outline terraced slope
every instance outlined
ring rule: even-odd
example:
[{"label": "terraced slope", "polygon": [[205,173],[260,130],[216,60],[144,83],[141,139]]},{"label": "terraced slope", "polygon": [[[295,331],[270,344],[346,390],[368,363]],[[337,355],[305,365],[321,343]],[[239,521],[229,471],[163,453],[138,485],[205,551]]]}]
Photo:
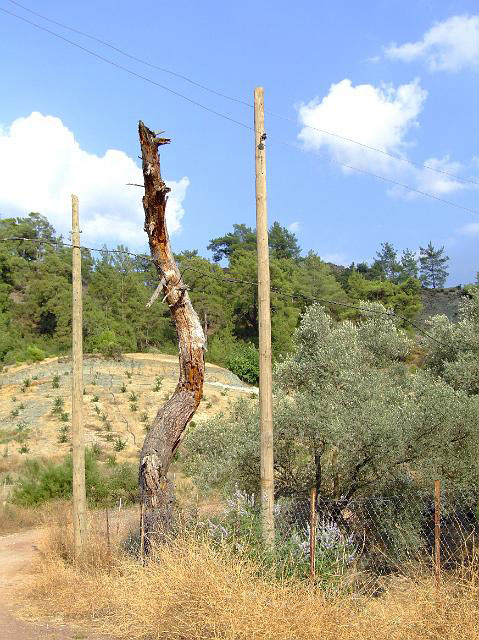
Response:
[{"label": "terraced slope", "polygon": [[[86,444],[99,446],[105,455],[115,455],[117,460],[134,460],[143,441],[145,431],[162,402],[172,393],[178,378],[178,363],[176,357],[153,354],[127,354],[121,362],[86,356],[84,363],[84,419]],[[0,375],[0,469],[13,468],[28,456],[60,457],[69,451],[71,439],[71,360],[53,358],[40,363],[11,368]],[[215,365],[207,365],[203,400],[194,419],[200,421],[227,409],[229,402],[239,395],[257,393],[256,389],[247,386],[230,372]]]}]

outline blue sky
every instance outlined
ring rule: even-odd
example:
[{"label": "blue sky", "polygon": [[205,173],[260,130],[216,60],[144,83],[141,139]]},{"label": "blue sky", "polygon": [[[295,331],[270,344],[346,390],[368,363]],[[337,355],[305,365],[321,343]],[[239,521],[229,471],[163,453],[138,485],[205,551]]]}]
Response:
[{"label": "blue sky", "polygon": [[[478,268],[479,215],[410,192],[370,176],[341,166],[345,164],[410,186],[470,209],[479,210],[479,152],[477,128],[479,55],[479,13],[477,2],[444,2],[440,0],[303,2],[198,2],[179,0],[174,2],[101,0],[66,3],[53,0],[22,0],[25,7],[107,41],[132,54],[250,103],[256,84],[265,87],[269,219],[294,228],[304,251],[314,249],[321,257],[343,263],[372,259],[382,240],[392,242],[398,250],[442,243],[451,259],[449,284],[471,282]],[[32,209],[45,213],[64,234],[69,226],[69,193],[76,191],[80,197],[84,239],[95,246],[125,243],[133,249],[144,249],[140,189],[125,186],[125,181],[139,182],[137,120],[167,132],[173,143],[162,151],[163,175],[172,185],[170,220],[174,250],[196,248],[205,255],[209,239],[227,232],[236,221],[255,226],[253,133],[111,66],[0,11],[0,215],[20,215]],[[0,7],[29,19],[240,122],[253,126],[252,108],[220,98],[184,81],[128,59],[81,36],[52,25],[6,0],[0,0]],[[417,163],[413,165],[321,133],[304,125],[331,131]],[[424,162],[445,174],[424,169]]]}]

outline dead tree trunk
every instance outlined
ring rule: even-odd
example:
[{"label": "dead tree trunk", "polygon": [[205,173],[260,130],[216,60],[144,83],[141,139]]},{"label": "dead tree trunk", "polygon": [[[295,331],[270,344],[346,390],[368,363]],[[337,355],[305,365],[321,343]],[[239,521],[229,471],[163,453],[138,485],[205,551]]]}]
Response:
[{"label": "dead tree trunk", "polygon": [[171,530],[173,519],[173,486],[167,475],[173,456],[181,441],[188,423],[196,411],[203,393],[204,371],[204,353],[205,339],[199,318],[194,310],[171,249],[165,216],[169,189],[161,178],[158,147],[169,143],[170,139],[160,138],[140,121],[139,126],[145,193],[143,200],[145,216],[145,230],[148,236],[151,253],[160,281],[156,294],[162,293],[164,302],[169,306],[179,339],[179,380],[173,395],[158,411],[144,442],[141,453],[139,475],[140,494],[144,510],[145,541],[147,545],[155,537],[161,540],[167,532]]}]

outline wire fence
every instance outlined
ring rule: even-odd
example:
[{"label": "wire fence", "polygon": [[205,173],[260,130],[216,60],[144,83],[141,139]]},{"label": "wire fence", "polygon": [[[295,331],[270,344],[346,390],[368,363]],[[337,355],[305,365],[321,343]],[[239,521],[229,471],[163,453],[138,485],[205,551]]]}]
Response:
[{"label": "wire fence", "polygon": [[[375,597],[405,580],[434,579],[438,587],[447,577],[477,565],[479,554],[479,490],[434,493],[432,487],[430,492],[405,496],[395,495],[348,500],[328,500],[316,496],[279,501],[275,510],[276,538],[273,564],[280,575],[308,580],[327,593]],[[256,523],[258,502],[238,490],[214,516],[205,517],[197,509],[198,503],[183,502],[177,510],[176,533],[199,536],[219,548],[226,546],[241,558],[248,557],[259,562],[259,572],[270,576],[271,564],[266,561]],[[121,527],[123,548],[145,562],[140,543],[142,514],[140,505],[127,509],[129,528]],[[120,530],[122,507],[121,501],[112,508],[106,509],[101,526],[109,546],[113,530]]]}]

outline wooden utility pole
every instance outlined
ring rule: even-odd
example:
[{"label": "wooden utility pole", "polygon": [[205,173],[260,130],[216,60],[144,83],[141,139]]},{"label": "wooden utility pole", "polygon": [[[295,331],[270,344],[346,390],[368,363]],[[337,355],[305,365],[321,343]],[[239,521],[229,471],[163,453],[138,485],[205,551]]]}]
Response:
[{"label": "wooden utility pole", "polygon": [[265,544],[272,549],[274,542],[274,486],[273,461],[272,381],[271,320],[270,296],[269,246],[268,239],[266,189],[266,169],[265,146],[266,135],[264,131],[264,91],[262,87],[256,87],[254,93],[255,152],[256,186],[256,221],[258,277],[259,325],[259,391],[261,447],[261,495],[262,531]]},{"label": "wooden utility pole", "polygon": [[72,194],[72,275],[73,289],[72,312],[72,435],[73,461],[73,517],[74,549],[76,558],[81,555],[85,539],[86,529],[86,500],[85,477],[85,456],[82,411],[83,397],[83,359],[82,326],[82,284],[78,197]]}]

